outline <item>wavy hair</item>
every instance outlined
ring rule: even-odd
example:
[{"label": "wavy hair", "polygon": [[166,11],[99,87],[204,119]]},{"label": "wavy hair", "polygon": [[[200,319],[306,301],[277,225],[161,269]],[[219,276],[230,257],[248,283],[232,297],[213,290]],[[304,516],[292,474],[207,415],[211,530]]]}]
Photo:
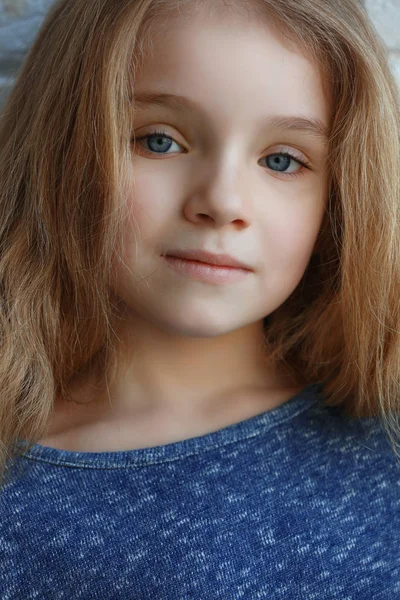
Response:
[{"label": "wavy hair", "polygon": [[399,324],[400,320],[400,244],[399,203],[400,115],[398,90],[388,64],[387,50],[357,0],[254,0],[248,3],[188,0],[59,0],[52,6],[28,54],[0,116],[0,478],[5,483],[7,461],[25,451],[15,441],[25,440],[29,448],[43,436],[57,396],[68,398],[68,384],[74,376],[89,365],[100,367],[112,378],[116,366],[118,342],[113,325],[119,313],[110,290],[114,263],[127,219],[125,195],[131,158],[131,140],[135,71],[154,30],[175,10],[187,11],[205,7],[251,13],[276,20],[285,35],[317,58],[333,100],[333,117],[329,139],[329,194],[327,208],[314,253],[298,286],[283,305],[265,319],[265,348],[274,361],[285,363],[299,379],[324,383],[325,404],[342,407],[352,417],[381,417],[395,452],[400,438],[399,412],[400,368]]}]

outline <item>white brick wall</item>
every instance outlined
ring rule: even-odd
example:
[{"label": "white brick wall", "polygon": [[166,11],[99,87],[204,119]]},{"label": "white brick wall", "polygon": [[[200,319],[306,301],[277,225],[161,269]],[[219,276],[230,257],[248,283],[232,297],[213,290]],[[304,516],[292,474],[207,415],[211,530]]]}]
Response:
[{"label": "white brick wall", "polygon": [[0,106],[14,82],[15,73],[21,64],[41,24],[46,13],[54,0],[0,0]]},{"label": "white brick wall", "polygon": [[377,31],[388,47],[390,51],[390,63],[400,87],[400,0],[365,0],[365,5]]},{"label": "white brick wall", "polygon": [[[52,4],[54,0],[0,0],[0,106],[13,83],[15,74],[23,59],[47,11]],[[378,32],[390,50],[390,63],[400,85],[400,0],[363,0]]]}]

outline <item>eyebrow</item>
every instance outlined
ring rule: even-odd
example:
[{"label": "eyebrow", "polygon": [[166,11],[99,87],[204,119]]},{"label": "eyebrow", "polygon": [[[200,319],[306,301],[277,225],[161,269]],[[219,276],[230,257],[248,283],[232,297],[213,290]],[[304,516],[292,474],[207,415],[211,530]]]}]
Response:
[{"label": "eyebrow", "polygon": [[[140,109],[144,109],[151,106],[166,107],[179,111],[185,110],[191,112],[204,112],[203,107],[197,102],[184,96],[175,94],[143,91],[138,91],[134,96],[134,105]],[[313,136],[327,142],[329,133],[328,128],[320,119],[301,116],[283,115],[274,115],[266,119],[267,123],[270,127],[287,131],[298,131]]]}]

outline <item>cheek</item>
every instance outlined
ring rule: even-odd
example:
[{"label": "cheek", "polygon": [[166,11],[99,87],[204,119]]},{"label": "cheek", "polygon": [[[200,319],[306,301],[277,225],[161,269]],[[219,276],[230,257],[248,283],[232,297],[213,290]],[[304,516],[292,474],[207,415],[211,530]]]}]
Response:
[{"label": "cheek", "polygon": [[155,180],[149,184],[150,179],[147,176],[145,181],[137,177],[127,196],[127,215],[124,239],[126,248],[130,246],[136,241],[140,247],[145,246],[150,243],[160,245],[163,240],[163,229],[170,221],[172,214],[173,204],[165,190],[165,186]]},{"label": "cheek", "polygon": [[269,227],[264,238],[264,254],[276,275],[282,282],[282,276],[287,280],[290,287],[299,282],[307,266],[312,254],[322,222],[324,213],[324,204],[320,202],[310,210],[299,209],[288,211],[275,220],[273,226]]}]

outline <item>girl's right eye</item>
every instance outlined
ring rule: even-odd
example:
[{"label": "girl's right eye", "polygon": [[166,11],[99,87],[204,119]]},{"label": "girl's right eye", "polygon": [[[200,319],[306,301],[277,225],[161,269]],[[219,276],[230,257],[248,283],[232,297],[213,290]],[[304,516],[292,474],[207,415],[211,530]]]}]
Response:
[{"label": "girl's right eye", "polygon": [[142,142],[143,140],[147,140],[147,144],[150,148],[150,150],[146,149],[144,150],[149,154],[158,154],[162,155],[166,153],[171,147],[171,142],[176,144],[177,146],[182,147],[163,131],[154,131],[144,136],[134,139],[138,142]]}]

